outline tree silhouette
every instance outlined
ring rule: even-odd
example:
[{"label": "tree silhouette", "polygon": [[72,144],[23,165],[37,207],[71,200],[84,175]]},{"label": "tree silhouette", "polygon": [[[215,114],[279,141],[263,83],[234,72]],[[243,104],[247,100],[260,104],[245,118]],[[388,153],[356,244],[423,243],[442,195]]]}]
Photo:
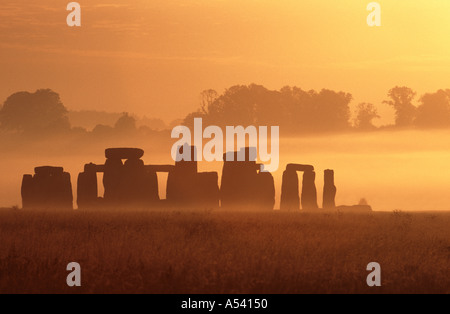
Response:
[{"label": "tree silhouette", "polygon": [[421,103],[418,108],[417,113],[416,125],[423,128],[427,128],[434,127],[432,128],[450,127],[450,89],[445,90],[439,90],[435,93],[428,93],[422,96],[420,100]]},{"label": "tree silhouette", "polygon": [[280,91],[270,90],[260,85],[252,84],[247,86],[243,85],[238,85],[227,88],[222,95],[217,95],[216,91],[209,90],[202,93],[200,110],[190,114],[185,119],[185,124],[189,126],[195,117],[204,118],[204,125],[217,125],[223,127],[227,125],[241,125],[245,126],[254,125],[281,126],[285,132],[307,132],[336,131],[348,129],[350,116],[349,104],[352,99],[352,95],[347,93],[331,91],[325,89],[319,92],[313,91],[305,91],[296,87],[284,87]]},{"label": "tree silhouette", "polygon": [[118,120],[115,124],[114,129],[120,132],[127,133],[136,131],[136,120],[135,118],[130,116],[128,113],[124,113]]},{"label": "tree silhouette", "polygon": [[70,130],[70,124],[67,115],[68,111],[61,101],[59,94],[49,89],[41,89],[34,93],[24,92],[18,92],[8,97],[0,111],[0,124],[3,129],[11,131],[17,131],[27,133],[58,132]]},{"label": "tree silhouette", "polygon": [[212,89],[208,89],[203,91],[200,96],[201,107],[201,111],[203,114],[207,114],[209,110],[210,106],[212,106],[215,101],[218,97],[219,96],[217,92],[216,91]]},{"label": "tree silhouette", "polygon": [[401,127],[405,127],[412,126],[416,115],[416,107],[412,103],[413,99],[415,98],[416,94],[413,90],[407,87],[399,87],[397,86],[388,91],[388,96],[390,99],[383,102],[393,107],[395,111],[396,119],[396,126]]},{"label": "tree silhouette", "polygon": [[355,112],[356,118],[355,116],[354,124],[355,128],[362,130],[371,130],[376,128],[373,124],[373,120],[381,117],[379,116],[376,108],[373,104],[369,103],[360,103],[357,107]]}]

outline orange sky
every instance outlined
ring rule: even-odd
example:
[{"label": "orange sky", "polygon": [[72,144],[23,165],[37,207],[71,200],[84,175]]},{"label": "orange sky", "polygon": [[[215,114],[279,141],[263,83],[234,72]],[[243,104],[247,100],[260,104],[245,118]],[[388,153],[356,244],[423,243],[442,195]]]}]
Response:
[{"label": "orange sky", "polygon": [[0,5],[0,103],[11,93],[21,90],[33,91],[39,88],[51,88],[60,93],[65,104],[70,109],[86,109],[134,112],[138,114],[163,118],[168,122],[198,108],[198,94],[204,89],[213,88],[219,91],[234,84],[259,83],[276,90],[285,85],[296,85],[306,89],[319,89],[323,87],[351,92],[355,97],[355,103],[368,100],[378,105],[387,122],[393,113],[382,103],[388,89],[396,85],[408,85],[420,93],[450,87],[450,0],[378,1],[382,7],[382,28],[369,28],[366,23],[368,0],[188,0],[99,0],[79,1],[82,7],[82,28],[74,29],[66,25],[66,6],[69,1],[53,0],[1,0]]}]

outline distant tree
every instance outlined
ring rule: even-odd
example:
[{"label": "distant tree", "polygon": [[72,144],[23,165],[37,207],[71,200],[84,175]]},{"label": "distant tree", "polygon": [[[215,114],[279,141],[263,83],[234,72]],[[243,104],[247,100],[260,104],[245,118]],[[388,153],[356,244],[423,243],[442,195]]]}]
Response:
[{"label": "distant tree", "polygon": [[330,90],[324,89],[317,93],[312,93],[312,99],[316,109],[315,115],[310,116],[310,122],[316,131],[340,131],[348,129],[350,126],[351,113],[349,104],[353,98],[351,94],[342,92],[337,92]]},{"label": "distant tree", "polygon": [[129,113],[124,113],[118,120],[115,124],[116,125],[114,127],[116,131],[127,133],[125,132],[131,132],[136,131],[136,119],[128,114]]},{"label": "distant tree", "polygon": [[216,124],[220,126],[224,126],[228,124],[235,125],[253,125],[256,119],[255,116],[255,103],[251,88],[243,85],[236,85],[228,89],[210,105],[207,115],[207,124]]},{"label": "distant tree", "polygon": [[137,121],[137,126],[140,127],[147,127],[151,129],[152,130],[163,130],[167,129],[167,126],[164,121],[158,118],[149,118],[146,116],[145,116],[138,120]]},{"label": "distant tree", "polygon": [[355,112],[355,116],[354,123],[355,128],[362,130],[369,130],[377,128],[373,125],[373,120],[376,119],[380,118],[380,117],[376,108],[373,104],[369,103],[360,103],[357,107]]},{"label": "distant tree", "polygon": [[92,134],[96,136],[100,136],[105,137],[110,136],[114,134],[114,128],[110,126],[100,124],[96,126],[95,126],[92,131]]},{"label": "distant tree", "polygon": [[285,87],[280,90],[282,99],[281,104],[272,110],[276,111],[283,111],[284,113],[281,122],[290,132],[310,132],[341,131],[350,128],[350,120],[351,114],[349,105],[353,97],[348,93],[340,92],[324,89],[319,92],[313,90],[309,91],[305,91],[297,87]]},{"label": "distant tree", "polygon": [[415,98],[416,94],[411,88],[405,87],[399,87],[397,86],[388,91],[388,96],[390,99],[383,102],[393,107],[395,111],[395,120],[396,126],[401,127],[405,127],[412,126],[416,115],[416,107],[412,103],[413,99]]},{"label": "distant tree", "polygon": [[70,124],[67,115],[68,112],[61,100],[59,94],[49,89],[41,89],[34,93],[24,92],[18,92],[8,97],[4,103],[0,113],[0,127],[6,130],[28,133],[57,132],[70,130]]},{"label": "distant tree", "polygon": [[424,128],[435,128],[450,127],[450,89],[445,90],[439,90],[435,93],[428,93],[421,97],[420,102],[421,103],[418,108],[417,113],[416,126]]},{"label": "distant tree", "polygon": [[205,125],[216,125],[220,126],[233,125],[241,125],[245,126],[254,125],[281,126],[286,132],[319,131],[338,131],[350,128],[350,110],[349,105],[353,95],[324,89],[319,92],[311,91],[307,92],[295,87],[285,87],[279,91],[270,90],[260,85],[252,84],[250,85],[237,85],[226,89],[224,93],[219,95],[214,91],[210,90],[203,92],[201,96],[201,105],[199,110],[188,115],[185,120],[185,125],[190,125],[195,117],[203,117]]},{"label": "distant tree", "polygon": [[194,124],[194,118],[202,118],[204,123],[206,124],[210,123],[212,113],[217,109],[214,107],[215,101],[216,103],[218,96],[219,98],[218,94],[215,90],[209,89],[203,91],[200,95],[200,109],[194,112],[188,114],[183,120],[184,121],[176,124],[178,125],[182,124],[192,128]]},{"label": "distant tree", "polygon": [[207,114],[209,111],[210,106],[216,101],[219,96],[219,95],[216,91],[212,89],[208,89],[203,91],[200,96],[200,100],[201,104],[200,103],[201,108],[200,109],[202,114]]}]

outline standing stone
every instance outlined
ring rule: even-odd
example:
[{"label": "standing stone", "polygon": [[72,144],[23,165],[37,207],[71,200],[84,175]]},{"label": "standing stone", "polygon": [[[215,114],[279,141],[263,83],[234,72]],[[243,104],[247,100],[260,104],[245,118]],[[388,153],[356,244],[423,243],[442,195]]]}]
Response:
[{"label": "standing stone", "polygon": [[300,208],[299,185],[298,173],[294,170],[286,170],[283,174],[282,182],[281,201],[280,209],[286,211],[298,211]]},{"label": "standing stone", "polygon": [[260,172],[258,175],[258,184],[259,186],[258,191],[258,195],[257,199],[261,202],[261,209],[271,211],[274,209],[275,201],[275,188],[274,179],[272,174],[268,172]]},{"label": "standing stone", "polygon": [[220,200],[218,181],[218,172],[204,172],[202,173],[198,173],[196,183],[197,189],[197,193],[196,202],[198,205],[199,209],[217,209],[219,206],[219,198]]},{"label": "standing stone", "polygon": [[122,191],[121,191],[123,175],[123,164],[121,159],[117,158],[108,158],[105,163],[105,170],[103,178],[104,190],[105,190],[104,194],[104,198],[106,202],[115,204],[122,199]]},{"label": "standing stone", "polygon": [[147,170],[145,171],[145,175],[144,184],[146,193],[145,194],[145,199],[147,204],[153,206],[157,204],[160,200],[159,193],[159,187],[157,174],[155,171]]},{"label": "standing stone", "polygon": [[73,210],[73,195],[72,188],[71,177],[70,173],[66,172],[65,171],[61,177],[60,176],[61,184],[61,203],[63,208],[66,209]]},{"label": "standing stone", "polygon": [[94,206],[97,202],[98,198],[98,186],[97,173],[94,171],[86,171],[81,173],[80,173],[78,177],[77,190],[77,200],[78,208],[81,209]]},{"label": "standing stone", "polygon": [[[246,208],[256,208],[260,205],[258,191],[259,191],[258,178],[258,170],[259,168],[256,162],[256,149],[247,147],[248,148],[243,148],[238,152],[229,152],[223,155],[224,160],[220,192],[221,203],[221,207],[225,209]],[[244,159],[240,161],[239,159]]]},{"label": "standing stone", "polygon": [[73,198],[70,174],[64,171],[62,167],[55,167],[45,166],[43,167],[35,167],[35,176],[27,175],[23,176],[22,189],[22,196],[23,208],[27,209],[31,208],[36,209],[73,209]]},{"label": "standing stone", "polygon": [[28,209],[33,207],[35,201],[35,197],[33,176],[31,175],[24,175],[23,178],[21,190],[22,202],[22,208],[24,209]]},{"label": "standing stone", "polygon": [[145,175],[146,173],[144,163],[141,159],[135,158],[130,158],[125,161],[123,169],[123,174],[121,184],[121,199],[125,204],[130,205],[137,205],[141,206],[145,204],[145,202],[147,191],[145,184]]},{"label": "standing stone", "polygon": [[317,209],[318,208],[317,199],[317,192],[315,184],[315,179],[316,175],[314,171],[306,171],[303,175],[302,197],[301,198],[302,209],[307,210],[313,209]]},{"label": "standing stone", "polygon": [[326,209],[333,209],[336,207],[335,203],[336,191],[337,191],[334,180],[334,171],[332,170],[325,170],[324,175],[324,179],[323,200],[323,208]]},{"label": "standing stone", "polygon": [[[177,161],[173,170],[169,172],[167,184],[167,200],[172,206],[183,207],[194,207],[197,194],[197,189],[196,182],[198,170],[198,164],[196,160],[196,147],[185,144],[185,145],[178,147],[177,157]],[[185,150],[189,151],[191,156],[190,160],[180,160]]]}]

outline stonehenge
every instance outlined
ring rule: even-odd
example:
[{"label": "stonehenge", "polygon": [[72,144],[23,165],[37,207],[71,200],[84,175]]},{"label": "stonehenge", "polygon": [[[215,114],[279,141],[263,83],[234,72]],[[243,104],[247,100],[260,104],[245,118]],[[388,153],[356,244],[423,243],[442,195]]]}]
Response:
[{"label": "stonehenge", "polygon": [[[272,173],[263,171],[262,165],[257,163],[256,148],[247,147],[237,151],[228,152],[223,155],[223,167],[221,179],[217,172],[199,172],[196,157],[197,147],[186,144],[178,147],[175,165],[145,165],[143,159],[144,150],[136,148],[110,148],[105,150],[106,163],[98,165],[91,163],[85,164],[83,172],[78,174],[77,189],[77,203],[79,209],[92,209],[102,207],[127,207],[131,206],[145,208],[161,206],[177,208],[208,209],[216,209],[220,207],[224,209],[253,208],[268,211],[273,210],[275,205],[275,185]],[[35,175],[23,175],[22,191],[23,208],[62,208],[73,209],[73,199],[70,175],[61,167],[44,166],[35,168]],[[311,165],[295,164],[288,164],[282,176],[281,197],[280,209],[284,211],[313,210],[318,209],[315,168]],[[323,209],[337,209],[335,201],[336,189],[333,170],[324,170]],[[160,199],[159,190],[158,173],[167,173],[166,199]],[[99,174],[103,176],[102,181],[104,194],[99,196]],[[301,193],[300,189],[299,172],[302,172]]]}]

